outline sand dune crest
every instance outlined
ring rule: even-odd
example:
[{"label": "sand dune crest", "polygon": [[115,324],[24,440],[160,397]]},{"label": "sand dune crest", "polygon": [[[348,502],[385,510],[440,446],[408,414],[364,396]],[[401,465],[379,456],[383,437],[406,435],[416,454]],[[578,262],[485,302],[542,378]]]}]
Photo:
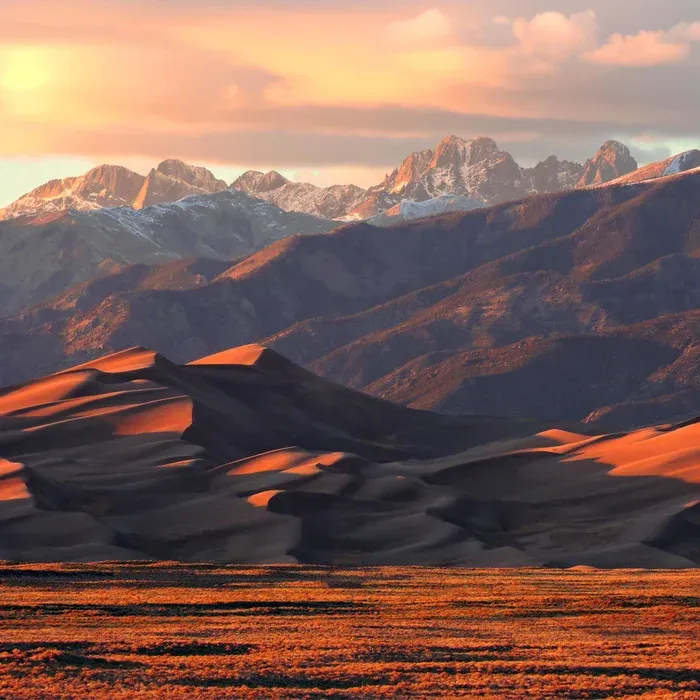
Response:
[{"label": "sand dune crest", "polygon": [[260,346],[239,347],[180,367],[144,348],[135,348],[0,393],[0,559],[28,560],[166,559],[248,563],[397,564],[500,566],[690,567],[700,565],[697,534],[700,530],[700,422],[650,428],[626,434],[590,434],[589,429],[476,417],[456,418],[401,408],[329,383]]}]

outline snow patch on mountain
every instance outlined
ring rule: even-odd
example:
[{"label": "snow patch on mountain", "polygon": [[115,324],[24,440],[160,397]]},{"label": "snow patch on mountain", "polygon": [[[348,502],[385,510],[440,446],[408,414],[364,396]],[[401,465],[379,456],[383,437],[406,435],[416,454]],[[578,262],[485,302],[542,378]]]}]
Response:
[{"label": "snow patch on mountain", "polygon": [[680,154],[673,158],[664,171],[663,176],[678,174],[686,171],[690,169],[694,169],[700,166],[700,150],[693,149]]},{"label": "snow patch on mountain", "polygon": [[421,219],[445,213],[467,211],[483,207],[484,202],[460,195],[441,195],[435,198],[421,202],[415,202],[405,201],[367,220],[371,224],[378,226],[386,226],[406,220]]}]

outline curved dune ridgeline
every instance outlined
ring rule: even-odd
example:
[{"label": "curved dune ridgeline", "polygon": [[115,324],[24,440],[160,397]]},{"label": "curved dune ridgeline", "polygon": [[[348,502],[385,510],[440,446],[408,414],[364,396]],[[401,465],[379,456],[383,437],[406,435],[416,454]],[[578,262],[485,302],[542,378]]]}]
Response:
[{"label": "curved dune ridgeline", "polygon": [[483,417],[452,417],[403,408],[333,384],[260,346],[246,346],[180,366],[151,351],[135,348],[0,392],[0,559],[26,561],[79,561],[157,559],[238,563],[268,563],[514,566],[521,565],[678,568],[700,564],[700,423],[658,426],[623,434],[594,434],[592,426],[558,425]]}]

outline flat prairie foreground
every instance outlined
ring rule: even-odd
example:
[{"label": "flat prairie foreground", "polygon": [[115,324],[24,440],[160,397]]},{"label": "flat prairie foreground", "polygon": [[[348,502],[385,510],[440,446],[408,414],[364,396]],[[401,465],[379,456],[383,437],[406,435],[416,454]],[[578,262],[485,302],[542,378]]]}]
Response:
[{"label": "flat prairie foreground", "polygon": [[700,698],[700,571],[502,569],[498,570],[405,568],[338,569],[304,566],[235,566],[122,563],[89,565],[0,565],[0,697],[4,699],[51,698],[416,698]]}]

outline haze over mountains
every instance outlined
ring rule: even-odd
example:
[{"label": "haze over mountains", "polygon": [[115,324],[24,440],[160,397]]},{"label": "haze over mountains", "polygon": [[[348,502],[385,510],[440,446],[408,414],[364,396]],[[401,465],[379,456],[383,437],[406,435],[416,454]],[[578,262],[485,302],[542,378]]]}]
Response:
[{"label": "haze over mountains", "polygon": [[[305,213],[327,219],[350,220],[367,219],[406,202],[422,202],[446,195],[457,195],[484,206],[517,199],[532,194],[553,192],[583,186],[601,184],[636,171],[637,164],[626,146],[614,141],[607,141],[594,157],[582,165],[551,156],[530,169],[519,166],[509,153],[500,150],[493,139],[483,137],[467,140],[450,135],[431,149],[411,154],[379,184],[366,190],[354,185],[338,185],[320,187],[307,183],[291,182],[275,171],[265,173],[249,170],[231,184],[231,188],[270,202],[285,210]],[[119,166],[102,165],[81,176],[52,181],[34,190],[0,211],[0,219],[22,218],[26,220],[41,219],[72,209],[85,211],[105,207],[131,206],[138,209],[154,204],[173,202],[191,195],[213,194],[229,188],[225,182],[216,178],[209,170],[171,159],[162,162],[145,177]],[[695,157],[691,151],[689,159],[678,161],[679,168],[690,169]]]}]

